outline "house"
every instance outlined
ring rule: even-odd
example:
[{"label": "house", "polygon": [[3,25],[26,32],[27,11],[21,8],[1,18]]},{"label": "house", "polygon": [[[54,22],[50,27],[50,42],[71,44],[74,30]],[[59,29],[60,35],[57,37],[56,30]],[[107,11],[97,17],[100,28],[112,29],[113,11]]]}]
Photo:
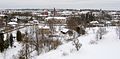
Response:
[{"label": "house", "polygon": [[48,35],[51,34],[50,28],[47,26],[38,26],[39,28],[39,34],[44,34]]}]

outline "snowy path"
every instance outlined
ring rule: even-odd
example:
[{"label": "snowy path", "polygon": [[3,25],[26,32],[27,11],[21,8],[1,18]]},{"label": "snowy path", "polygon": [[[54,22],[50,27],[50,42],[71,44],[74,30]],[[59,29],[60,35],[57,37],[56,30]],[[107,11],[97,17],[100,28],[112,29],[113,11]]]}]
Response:
[{"label": "snowy path", "polygon": [[17,41],[16,43],[15,41],[14,46],[17,46],[15,47],[9,48],[2,53],[0,53],[0,59],[13,59],[15,54],[16,55],[17,55],[19,50],[21,49],[21,43],[20,45]]}]

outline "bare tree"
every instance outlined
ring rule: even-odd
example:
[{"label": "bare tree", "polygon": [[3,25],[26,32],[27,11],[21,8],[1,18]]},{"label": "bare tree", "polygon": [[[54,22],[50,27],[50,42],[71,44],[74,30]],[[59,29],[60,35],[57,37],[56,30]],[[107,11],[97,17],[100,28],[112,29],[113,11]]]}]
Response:
[{"label": "bare tree", "polygon": [[97,31],[96,36],[97,41],[98,40],[103,38],[103,36],[106,32],[106,29],[104,27],[100,27]]},{"label": "bare tree", "polygon": [[78,39],[74,39],[73,41],[73,45],[74,45],[77,51],[79,51],[79,49],[80,49],[82,45],[79,41]]}]

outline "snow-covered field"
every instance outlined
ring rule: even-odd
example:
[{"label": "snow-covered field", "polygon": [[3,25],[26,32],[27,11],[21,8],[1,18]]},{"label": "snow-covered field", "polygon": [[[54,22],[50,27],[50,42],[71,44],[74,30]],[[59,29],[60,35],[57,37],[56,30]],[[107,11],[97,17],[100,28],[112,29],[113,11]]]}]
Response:
[{"label": "snow-covered field", "polygon": [[117,35],[116,32],[116,28],[114,27],[107,27],[107,32],[103,37],[103,39],[96,42],[98,44],[90,44],[91,39],[92,40],[96,40],[96,32],[98,28],[94,28],[86,29],[87,33],[86,35],[81,36],[78,38],[80,41],[81,44],[82,42],[82,46],[80,50],[78,51],[77,52],[75,48],[72,44],[72,42],[66,43],[60,46],[55,50],[53,50],[47,53],[39,55],[39,56],[34,59],[120,59],[120,40],[119,40]]},{"label": "snow-covered field", "polygon": [[[98,29],[99,28],[95,27],[93,28],[87,28],[87,30],[86,28],[87,34],[84,35],[79,37],[78,38],[80,42],[81,44],[82,42],[82,46],[79,51],[76,51],[75,46],[73,46],[73,42],[71,42],[65,43],[60,46],[55,50],[50,50],[52,51],[42,54],[41,53],[38,57],[37,55],[35,58],[32,59],[120,59],[120,40],[119,40],[117,35],[116,32],[116,27],[106,27],[107,33],[103,35],[103,39],[102,39],[98,41],[96,41],[96,44],[90,44],[91,39],[93,41],[97,40],[96,39],[96,33]],[[21,48],[21,44],[20,44],[17,42],[16,42],[13,44],[17,47],[9,48],[5,51],[6,52],[0,53],[0,59],[13,59],[14,55],[17,55],[18,52]],[[21,29],[21,31],[26,31],[26,29]],[[12,32],[15,33],[17,32]],[[15,36],[14,33],[13,35]]]}]

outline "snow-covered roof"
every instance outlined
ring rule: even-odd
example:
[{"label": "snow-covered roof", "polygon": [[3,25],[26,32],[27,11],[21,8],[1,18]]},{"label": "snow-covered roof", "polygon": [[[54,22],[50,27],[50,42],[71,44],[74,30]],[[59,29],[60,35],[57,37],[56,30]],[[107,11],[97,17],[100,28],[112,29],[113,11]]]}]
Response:
[{"label": "snow-covered roof", "polygon": [[100,23],[97,21],[91,21],[90,23],[92,24],[96,23]]},{"label": "snow-covered roof", "polygon": [[66,17],[46,17],[48,18],[44,18],[47,19],[66,19]]},{"label": "snow-covered roof", "polygon": [[116,22],[120,21],[120,20],[110,20]]},{"label": "snow-covered roof", "polygon": [[72,11],[64,11],[61,13],[68,14],[72,14]]},{"label": "snow-covered roof", "polygon": [[17,21],[19,19],[15,18],[13,19],[10,20],[12,21]]},{"label": "snow-covered roof", "polygon": [[0,16],[6,16],[4,14],[0,14]]},{"label": "snow-covered roof", "polygon": [[38,26],[39,28],[48,29],[50,28],[47,26],[40,26],[42,25]]},{"label": "snow-covered roof", "polygon": [[100,12],[92,12],[92,14],[100,14]]},{"label": "snow-covered roof", "polygon": [[106,21],[107,25],[108,24],[112,23],[110,21]]},{"label": "snow-covered roof", "polygon": [[37,20],[32,20],[34,21],[30,21],[30,23],[39,24],[39,21]]},{"label": "snow-covered roof", "polygon": [[109,14],[116,14],[116,12],[109,12]]},{"label": "snow-covered roof", "polygon": [[38,22],[38,20],[33,20],[34,22]]},{"label": "snow-covered roof", "polygon": [[83,14],[85,14],[91,11],[82,11],[78,13]]},{"label": "snow-covered roof", "polygon": [[49,15],[36,15],[38,16],[42,16],[40,17],[44,16],[45,17]]},{"label": "snow-covered roof", "polygon": [[11,25],[15,25],[19,23],[14,22],[10,22],[7,24]]},{"label": "snow-covered roof", "polygon": [[61,12],[61,15],[71,15],[72,13],[72,11],[65,11]]},{"label": "snow-covered roof", "polygon": [[60,31],[65,32],[69,31],[69,29],[64,28]]}]

